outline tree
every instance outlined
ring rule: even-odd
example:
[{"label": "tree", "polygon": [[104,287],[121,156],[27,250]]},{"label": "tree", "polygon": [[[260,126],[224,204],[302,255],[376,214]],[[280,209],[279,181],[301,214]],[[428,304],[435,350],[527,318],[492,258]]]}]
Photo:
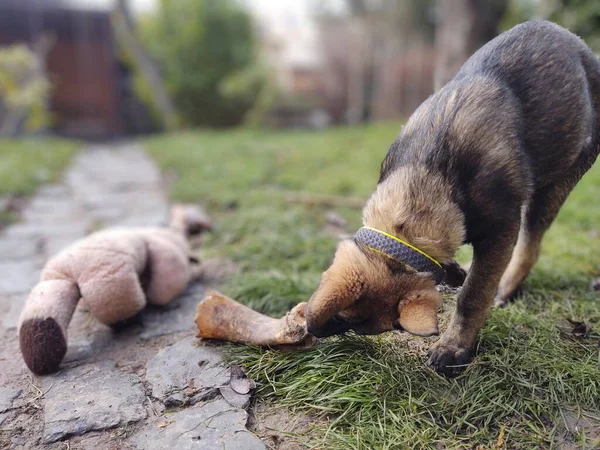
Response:
[{"label": "tree", "polygon": [[135,63],[135,65],[142,75],[150,87],[149,91],[152,98],[152,102],[159,113],[163,127],[166,129],[172,128],[176,124],[175,108],[170,99],[166,91],[159,71],[141,43],[137,37],[134,24],[132,20],[128,9],[127,0],[118,0],[115,9],[113,21],[117,35],[120,39],[120,41]]},{"label": "tree", "polygon": [[49,116],[46,106],[51,90],[51,85],[45,73],[45,62],[47,54],[53,44],[52,39],[44,36],[34,44],[32,49],[23,44],[16,44],[0,49],[0,136],[15,136],[24,131],[35,131],[49,124]]},{"label": "tree", "polygon": [[453,78],[465,61],[479,48],[498,34],[499,25],[508,5],[508,0],[437,0],[437,14],[438,20],[435,33],[435,42],[437,57],[435,76],[435,89],[437,90]]},{"label": "tree", "polygon": [[[256,45],[250,17],[234,0],[162,0],[159,11],[146,25],[143,36],[150,50],[162,68],[168,89],[185,123],[197,126],[228,126],[240,123],[256,99],[258,92],[256,75],[259,71],[253,69],[256,63]],[[243,93],[231,88],[231,84],[248,87]],[[245,83],[240,80],[246,74],[251,80]]]},{"label": "tree", "polygon": [[[400,62],[410,65],[409,61],[413,61],[409,78],[413,78],[422,67],[426,58],[427,48],[432,40],[433,30],[430,14],[432,0],[347,0],[341,3],[342,8],[333,8],[326,2],[318,4],[321,44],[325,62],[325,71],[328,84],[329,104],[335,104],[337,110],[343,110],[347,122],[354,123],[397,115],[399,109],[405,109],[408,104],[422,101],[422,91],[431,91],[431,83],[421,79],[414,88],[402,80]],[[403,85],[407,86],[408,95],[403,98]],[[337,118],[340,114],[336,111],[333,116]]]},{"label": "tree", "polygon": [[546,5],[542,15],[558,23],[584,39],[587,44],[596,52],[600,52],[600,1],[596,0],[556,0]]}]

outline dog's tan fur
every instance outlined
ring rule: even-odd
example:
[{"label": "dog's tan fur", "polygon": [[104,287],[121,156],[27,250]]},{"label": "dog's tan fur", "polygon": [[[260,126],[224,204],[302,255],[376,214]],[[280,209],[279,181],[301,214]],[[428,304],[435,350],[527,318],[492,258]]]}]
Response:
[{"label": "dog's tan fur", "polygon": [[[389,276],[388,262],[380,255],[366,253],[353,242],[348,240],[339,244],[333,264],[322,276],[319,287],[309,302],[307,310],[307,320],[313,329],[326,326],[329,320],[336,314],[345,322],[352,325],[352,329],[357,333],[368,334],[379,333],[395,329],[394,322],[397,322],[408,331],[423,336],[438,334],[437,317],[437,309],[441,302],[440,294],[436,290],[433,280],[415,273],[407,273],[402,276]],[[370,299],[375,297],[379,300],[375,309]]]},{"label": "dog's tan fur", "polygon": [[397,170],[393,176],[380,183],[368,201],[363,211],[363,222],[365,226],[375,228],[405,240],[441,262],[450,262],[456,251],[465,239],[464,218],[459,208],[451,201],[445,180],[422,167],[404,167]]}]

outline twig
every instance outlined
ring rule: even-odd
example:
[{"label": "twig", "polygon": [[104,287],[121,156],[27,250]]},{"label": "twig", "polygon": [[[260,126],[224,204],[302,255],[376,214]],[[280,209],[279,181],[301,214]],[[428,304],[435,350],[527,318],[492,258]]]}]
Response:
[{"label": "twig", "polygon": [[155,409],[149,396],[147,395],[146,394],[146,398],[152,412],[153,412],[154,416],[161,416],[162,414],[157,413],[156,409]]},{"label": "twig", "polygon": [[38,405],[34,403],[45,395],[53,386],[53,384],[51,384],[47,390],[45,392],[40,389],[32,383],[30,385],[37,391],[37,395],[32,399],[27,402],[26,405],[30,405],[36,408],[36,409],[40,409],[42,408]]},{"label": "twig", "polygon": [[286,194],[287,201],[293,203],[300,203],[312,206],[316,205],[320,206],[339,207],[346,207],[358,209],[362,209],[366,203],[362,200],[356,198],[325,194],[320,194],[300,192],[291,192]]}]

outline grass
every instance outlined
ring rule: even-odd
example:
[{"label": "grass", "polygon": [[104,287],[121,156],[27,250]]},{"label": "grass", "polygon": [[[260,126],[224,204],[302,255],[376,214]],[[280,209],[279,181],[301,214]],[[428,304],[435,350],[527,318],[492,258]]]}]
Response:
[{"label": "grass", "polygon": [[[41,184],[54,181],[58,177],[73,155],[78,147],[77,143],[61,139],[47,138],[43,139],[0,139],[0,196],[27,196],[32,194]],[[0,210],[0,226],[11,222],[16,219],[12,213]]]},{"label": "grass", "polygon": [[[313,350],[286,354],[244,346],[228,346],[230,357],[243,366],[258,383],[261,400],[313,415],[319,419],[301,440],[310,447],[334,449],[457,448],[521,449],[540,448],[598,448],[600,444],[600,335],[593,331],[584,337],[576,334],[566,319],[581,320],[600,330],[600,297],[589,288],[591,278],[600,274],[600,201],[600,164],[596,165],[575,189],[545,240],[540,260],[526,284],[523,297],[504,310],[494,310],[480,335],[477,357],[460,377],[448,381],[424,367],[424,353],[432,340],[407,337],[393,333],[375,337],[344,336],[327,340]],[[208,239],[202,255],[228,257],[238,263],[242,271],[222,288],[226,293],[263,312],[277,316],[311,295],[333,254],[336,241],[325,232],[325,208],[289,204],[285,199],[289,190],[367,198],[376,184],[379,165],[398,129],[397,123],[357,128],[341,128],[318,133],[253,131],[193,132],[153,138],[145,143],[148,150],[173,178],[172,195],[178,200],[203,202],[218,221],[217,231]],[[349,232],[360,225],[360,211],[340,208],[335,211],[347,219]],[[451,311],[454,300],[448,299],[443,310]],[[461,259],[468,259],[469,250],[461,250]]]}]

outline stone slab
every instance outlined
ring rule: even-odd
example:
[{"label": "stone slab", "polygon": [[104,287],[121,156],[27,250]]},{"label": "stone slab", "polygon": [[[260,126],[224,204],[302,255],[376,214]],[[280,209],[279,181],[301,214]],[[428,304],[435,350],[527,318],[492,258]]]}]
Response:
[{"label": "stone slab", "polygon": [[146,418],[147,414],[144,404],[146,397],[141,380],[136,376],[120,372],[110,360],[99,363],[65,370],[55,375],[43,378],[44,402],[44,426],[43,443],[48,444],[72,435],[80,435],[90,431],[107,429],[120,426]]},{"label": "stone slab", "polygon": [[3,413],[12,407],[12,404],[15,399],[19,397],[22,391],[23,390],[15,388],[9,387],[4,387],[0,386],[0,413]]},{"label": "stone slab", "polygon": [[197,306],[204,294],[204,290],[200,285],[196,284],[190,286],[181,296],[174,300],[164,307],[148,306],[142,316],[142,325],[144,329],[140,335],[140,339],[145,340],[162,335],[170,334],[195,328],[194,319]]},{"label": "stone slab", "polygon": [[229,383],[230,373],[223,361],[223,354],[220,349],[199,344],[198,340],[194,337],[189,337],[179,341],[173,345],[163,349],[152,359],[147,363],[146,379],[152,387],[152,395],[167,407],[180,406],[209,397],[218,393],[219,388]]},{"label": "stone slab", "polygon": [[177,449],[182,450],[214,450],[218,449],[231,450],[263,450],[267,447],[261,440],[246,430],[247,414],[244,410],[235,408],[221,398],[213,401],[201,404],[173,413],[165,415],[158,420],[148,424],[141,429],[133,436],[132,441],[136,448],[147,450]]},{"label": "stone slab", "polygon": [[8,238],[36,238],[50,236],[68,236],[76,239],[87,235],[88,224],[80,220],[80,222],[72,222],[60,224],[44,224],[37,222],[25,222],[14,225],[8,228],[5,233]]},{"label": "stone slab", "polygon": [[2,297],[2,299],[8,303],[8,311],[3,315],[2,320],[2,326],[6,329],[11,330],[17,328],[20,315],[25,303],[27,297],[27,293],[23,293],[19,294],[14,294]]},{"label": "stone slab", "polygon": [[0,274],[3,274],[0,278],[0,294],[10,294],[27,293],[38,282],[40,271],[35,261],[29,259],[25,260],[11,261],[0,262]]},{"label": "stone slab", "polygon": [[40,239],[29,239],[7,238],[5,237],[0,239],[0,260],[20,260],[34,257],[36,253],[41,245]]},{"label": "stone slab", "polygon": [[53,237],[45,240],[44,245],[44,255],[46,259],[49,259],[56,255],[70,245],[78,240],[77,238],[74,239],[70,237]]},{"label": "stone slab", "polygon": [[219,389],[221,396],[232,406],[238,408],[245,409],[249,405],[251,394],[240,394],[235,391],[229,386],[224,386]]}]

